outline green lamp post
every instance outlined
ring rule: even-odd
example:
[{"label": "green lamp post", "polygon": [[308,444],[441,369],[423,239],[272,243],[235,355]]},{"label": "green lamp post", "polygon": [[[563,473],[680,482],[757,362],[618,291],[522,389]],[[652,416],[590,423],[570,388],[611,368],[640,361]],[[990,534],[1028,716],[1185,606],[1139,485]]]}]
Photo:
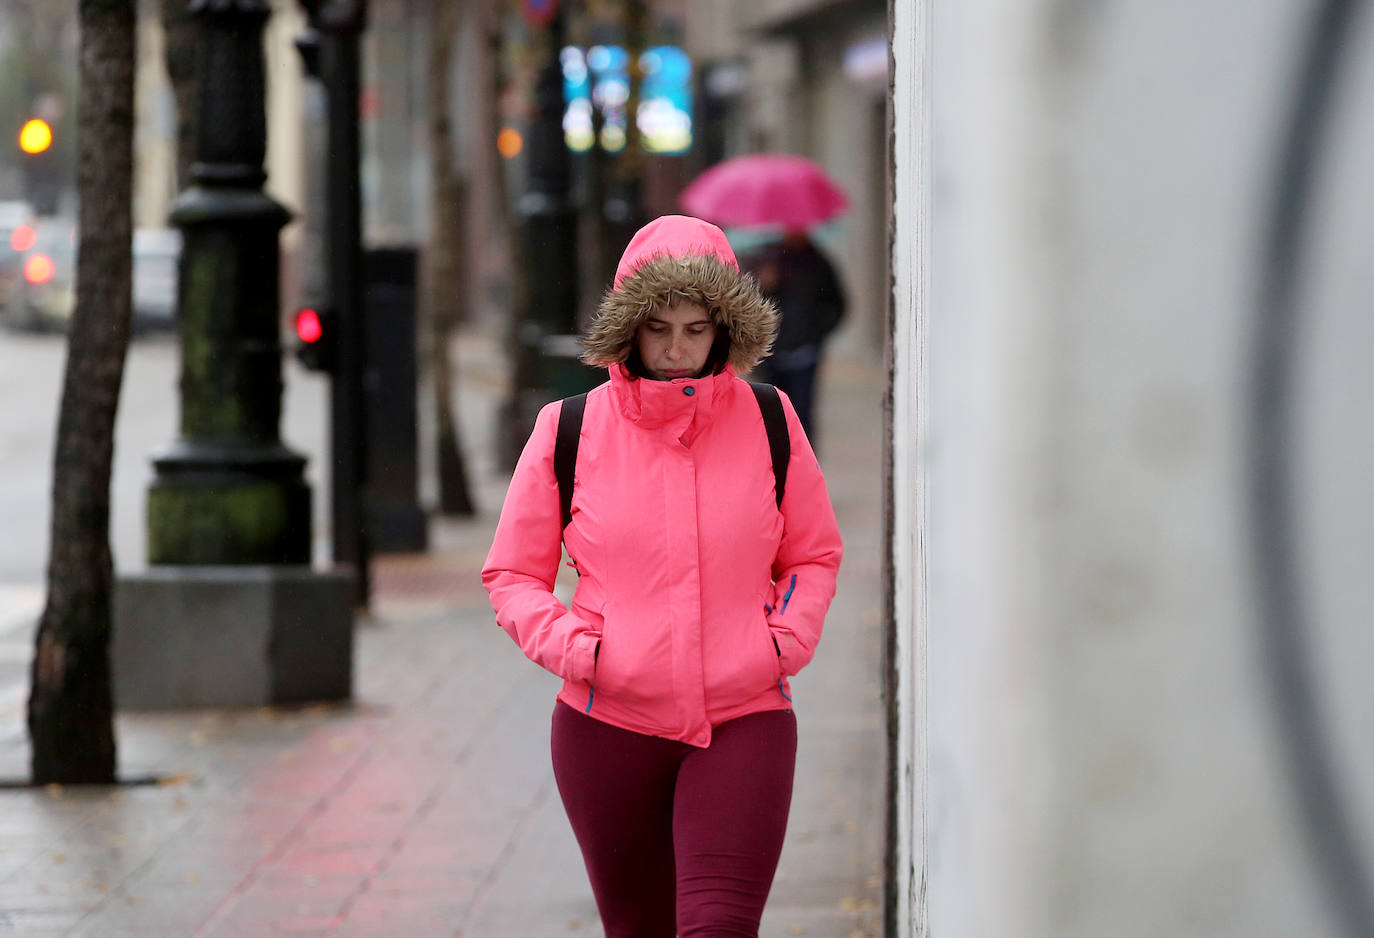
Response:
[{"label": "green lamp post", "polygon": [[290,217],[287,210],[263,191],[266,141],[262,31],[271,9],[267,0],[193,0],[189,10],[204,22],[200,109],[192,185],[176,199],[170,220],[184,233],[178,307],[182,353],[180,437],[153,459],[157,474],[148,497],[148,559],[151,564],[309,564],[311,557],[311,498],[303,473],[306,459],[285,447],[278,437],[283,384],[279,332],[279,233]]}]

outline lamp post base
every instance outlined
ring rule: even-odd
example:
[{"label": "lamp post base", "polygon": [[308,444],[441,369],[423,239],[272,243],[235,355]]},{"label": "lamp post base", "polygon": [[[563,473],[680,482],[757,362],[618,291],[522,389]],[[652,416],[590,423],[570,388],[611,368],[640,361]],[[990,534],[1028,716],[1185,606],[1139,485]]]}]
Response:
[{"label": "lamp post base", "polygon": [[313,701],[346,700],[351,696],[353,651],[352,569],[345,567],[319,572],[305,566],[162,566],[117,578],[111,655],[114,699],[118,709],[180,709],[204,707],[245,707]]},{"label": "lamp post base", "polygon": [[311,560],[312,519],[311,494],[303,476],[304,458],[278,445],[227,448],[180,441],[153,459],[157,474],[148,492],[148,563],[155,565],[309,564]]}]

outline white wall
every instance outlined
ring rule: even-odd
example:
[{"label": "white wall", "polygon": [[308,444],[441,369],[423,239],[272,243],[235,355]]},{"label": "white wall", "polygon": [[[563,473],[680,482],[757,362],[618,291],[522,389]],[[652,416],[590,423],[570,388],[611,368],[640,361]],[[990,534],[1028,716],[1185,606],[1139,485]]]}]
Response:
[{"label": "white wall", "polygon": [[[1246,509],[1246,426],[1259,250],[1292,77],[1312,6],[1292,0],[1095,4],[1045,0],[928,0],[894,4],[898,65],[894,463],[895,545],[906,768],[899,835],[913,887],[900,906],[905,933],[947,938],[1336,935],[1290,790],[1261,656]],[[1299,431],[1291,454],[1300,476],[1301,579],[1311,599],[1320,698],[1364,853],[1374,860],[1373,682],[1363,679],[1373,648],[1374,585],[1361,573],[1374,541],[1374,442],[1369,435],[1372,280],[1367,249],[1374,227],[1374,16],[1364,18],[1337,104],[1337,124],[1318,202],[1297,340]],[[913,70],[929,50],[930,82]]]}]

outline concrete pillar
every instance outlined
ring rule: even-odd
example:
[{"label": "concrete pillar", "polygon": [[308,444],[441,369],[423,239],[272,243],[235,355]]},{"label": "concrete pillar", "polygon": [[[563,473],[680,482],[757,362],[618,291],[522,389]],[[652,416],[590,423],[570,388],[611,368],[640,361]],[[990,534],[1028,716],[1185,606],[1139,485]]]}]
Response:
[{"label": "concrete pillar", "polygon": [[[1292,327],[1279,347],[1294,381],[1281,389],[1292,418],[1277,450],[1291,483],[1296,603],[1280,624],[1309,679],[1310,722],[1295,721],[1273,666],[1274,596],[1256,563],[1265,518],[1285,506],[1246,499],[1255,477],[1256,342],[1275,263],[1264,254],[1302,64],[1318,6],[1272,0],[1196,5],[927,0],[893,4],[896,203],[891,479],[896,731],[895,934],[946,938],[1363,935],[1346,905],[1367,900],[1374,825],[1374,748],[1368,745],[1374,583],[1363,570],[1374,542],[1374,443],[1363,427],[1374,403],[1367,245],[1373,235],[1374,17],[1354,18],[1331,98],[1330,127],[1308,129],[1318,153],[1296,267]],[[1312,772],[1327,772],[1335,824],[1324,830],[1303,793]],[[1342,839],[1363,871],[1342,886],[1332,848]]]}]

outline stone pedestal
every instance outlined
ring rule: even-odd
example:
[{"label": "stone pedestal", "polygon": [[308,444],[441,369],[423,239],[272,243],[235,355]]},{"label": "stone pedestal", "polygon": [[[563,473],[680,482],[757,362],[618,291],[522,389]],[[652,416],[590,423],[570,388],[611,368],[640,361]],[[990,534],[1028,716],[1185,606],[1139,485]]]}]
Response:
[{"label": "stone pedestal", "polygon": [[155,709],[250,706],[347,699],[351,696],[353,647],[352,570],[346,567],[320,572],[305,566],[166,566],[119,577],[115,590],[111,655],[115,703],[118,709]]}]

